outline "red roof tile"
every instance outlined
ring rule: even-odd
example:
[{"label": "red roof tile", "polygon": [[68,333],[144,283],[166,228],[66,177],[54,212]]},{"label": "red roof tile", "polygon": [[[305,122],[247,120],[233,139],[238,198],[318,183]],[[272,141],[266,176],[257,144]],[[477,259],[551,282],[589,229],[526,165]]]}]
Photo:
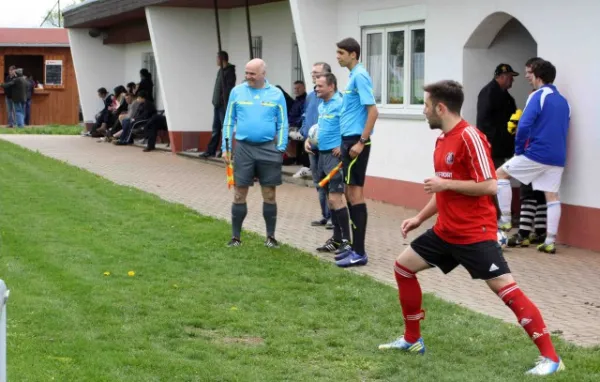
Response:
[{"label": "red roof tile", "polygon": [[69,41],[67,29],[61,28],[0,28],[0,46],[24,46],[47,45],[69,45]]}]

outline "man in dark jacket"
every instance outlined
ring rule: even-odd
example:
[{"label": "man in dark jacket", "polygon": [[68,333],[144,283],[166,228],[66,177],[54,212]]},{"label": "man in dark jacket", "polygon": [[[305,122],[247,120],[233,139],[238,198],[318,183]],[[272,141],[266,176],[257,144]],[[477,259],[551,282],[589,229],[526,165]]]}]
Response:
[{"label": "man in dark jacket", "polygon": [[10,97],[14,106],[14,111],[16,122],[17,127],[24,127],[25,113],[25,107],[27,99],[27,87],[28,83],[26,78],[23,75],[23,69],[16,69],[14,73],[15,73],[15,77],[9,82],[5,83],[1,85],[4,89],[9,89],[10,93]]},{"label": "man in dark jacket", "polygon": [[[5,100],[8,119],[7,123],[9,127],[13,127],[15,122],[15,118],[14,105],[12,99],[12,87],[8,87],[4,88]],[[8,72],[5,78],[4,82],[9,83],[16,77],[15,72],[16,67],[14,65],[9,67]]]},{"label": "man in dark jacket", "polygon": [[211,139],[205,152],[200,156],[206,158],[217,155],[217,149],[221,141],[221,136],[224,118],[231,91],[235,86],[236,80],[235,66],[228,62],[228,52],[222,51],[217,53],[217,65],[219,68],[213,92],[213,97],[212,101],[214,108],[214,113]]},{"label": "man in dark jacket", "polygon": [[125,145],[133,143],[133,127],[137,128],[141,126],[134,126],[135,122],[148,121],[157,113],[155,105],[149,98],[145,91],[139,91],[137,99],[139,103],[135,114],[129,119],[125,118],[122,122],[122,133],[118,142],[117,145]]},{"label": "man in dark jacket", "polygon": [[507,129],[507,124],[511,116],[516,110],[516,104],[514,99],[508,91],[512,86],[514,76],[520,75],[512,69],[510,65],[506,64],[501,64],[496,67],[494,74],[494,79],[485,86],[479,93],[477,105],[477,126],[486,136],[492,147],[492,157],[495,167],[498,168],[514,155],[514,136],[509,133]]}]

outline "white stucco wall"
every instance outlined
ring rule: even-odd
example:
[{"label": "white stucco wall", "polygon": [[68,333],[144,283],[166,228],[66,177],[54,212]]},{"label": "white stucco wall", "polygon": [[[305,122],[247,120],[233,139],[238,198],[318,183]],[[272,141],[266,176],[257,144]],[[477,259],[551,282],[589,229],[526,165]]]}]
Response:
[{"label": "white stucco wall", "polygon": [[[442,79],[453,79],[463,82],[463,48],[472,33],[487,16],[496,12],[505,12],[517,18],[527,29],[537,43],[537,55],[553,62],[559,72],[555,84],[570,101],[572,108],[572,119],[569,141],[568,161],[561,191],[562,200],[571,204],[600,208],[600,200],[596,196],[596,190],[600,185],[600,178],[590,176],[589,167],[600,161],[600,129],[596,128],[595,101],[589,91],[600,86],[600,77],[589,74],[595,72],[600,55],[600,46],[590,44],[588,40],[600,32],[596,15],[600,14],[600,3],[589,3],[584,0],[561,1],[477,0],[463,0],[459,2],[450,2],[442,0],[382,0],[366,2],[361,0],[337,0],[337,39],[353,37],[360,41],[361,31],[358,21],[362,13],[369,10],[386,9],[387,22],[394,17],[401,19],[407,12],[397,8],[405,6],[426,5],[425,19],[426,31],[425,81],[430,82]],[[436,132],[430,132],[424,121],[382,118],[377,122],[372,152],[368,170],[368,175],[418,182],[432,174],[432,155]],[[304,1],[290,0],[295,21],[300,20],[303,32],[298,38],[300,46],[307,46],[309,51],[318,44],[306,30],[322,28],[318,15],[320,2],[307,1],[304,6],[293,5]],[[556,33],[556,25],[547,20],[560,20],[560,33]],[[523,71],[524,62],[515,63],[514,68]],[[313,56],[307,51],[304,55],[311,61]],[[347,80],[342,76],[340,82],[343,87]],[[525,85],[518,84],[514,90]],[[467,92],[478,91],[468,88]],[[518,81],[525,81],[522,75]],[[509,59],[519,58],[512,55]]]},{"label": "white stucco wall", "polygon": [[[143,58],[146,53],[152,53],[153,51],[152,45],[150,41],[143,42],[124,45],[125,57],[125,67],[124,72],[125,78],[123,84],[123,86],[130,82],[138,83],[140,80],[140,70],[143,66]],[[164,108],[160,88],[161,82],[156,80],[158,73],[151,73],[156,89],[156,107],[160,110]]]},{"label": "white stucco wall", "polygon": [[94,121],[96,113],[102,108],[103,104],[97,95],[97,90],[101,87],[105,87],[109,92],[125,78],[125,62],[124,47],[119,45],[103,45],[101,37],[95,38],[90,37],[87,29],[69,29],[68,31],[81,104],[83,112],[84,121]]},{"label": "white stucco wall", "polygon": [[212,94],[216,69],[215,55],[218,49],[215,34],[215,23],[213,10],[208,9],[149,7],[145,11],[161,84],[160,89],[170,131],[210,131],[212,127],[213,108],[212,103]]}]

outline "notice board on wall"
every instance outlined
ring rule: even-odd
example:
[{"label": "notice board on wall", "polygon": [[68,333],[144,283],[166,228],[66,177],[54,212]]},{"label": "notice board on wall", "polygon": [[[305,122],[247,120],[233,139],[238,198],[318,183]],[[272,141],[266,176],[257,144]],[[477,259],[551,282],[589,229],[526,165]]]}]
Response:
[{"label": "notice board on wall", "polygon": [[45,60],[45,85],[62,85],[63,65],[63,60]]}]

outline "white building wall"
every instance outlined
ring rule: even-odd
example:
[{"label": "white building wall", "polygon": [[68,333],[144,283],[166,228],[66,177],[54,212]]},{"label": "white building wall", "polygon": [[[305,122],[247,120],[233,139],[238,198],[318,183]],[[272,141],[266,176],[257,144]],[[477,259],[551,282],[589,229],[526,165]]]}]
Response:
[{"label": "white building wall", "polygon": [[215,57],[218,49],[215,28],[214,12],[210,9],[150,7],[145,10],[161,86],[161,95],[170,131],[211,131],[213,111],[212,94],[216,69]]},{"label": "white building wall", "polygon": [[87,29],[69,29],[68,32],[82,109],[84,121],[94,121],[96,114],[104,105],[97,95],[97,90],[101,87],[105,87],[109,92],[123,81],[125,69],[125,58],[123,46],[115,45],[103,45],[101,37],[95,38],[90,37]]},{"label": "white building wall", "polygon": [[[569,100],[572,106],[572,119],[569,141],[568,161],[561,192],[564,203],[600,208],[600,201],[595,194],[600,185],[600,178],[591,176],[589,168],[600,162],[600,130],[596,128],[595,103],[595,98],[590,95],[590,90],[600,86],[600,76],[593,76],[600,57],[600,46],[588,43],[600,30],[596,17],[600,12],[600,3],[589,3],[584,0],[561,1],[479,0],[463,0],[459,2],[450,2],[443,0],[423,0],[419,2],[404,0],[382,0],[366,2],[361,0],[337,0],[338,29],[336,38],[353,37],[360,41],[361,28],[358,21],[361,14],[369,10],[386,9],[386,19],[396,16],[400,19],[409,12],[397,8],[405,6],[425,5],[426,44],[425,53],[425,81],[430,82],[442,79],[453,79],[463,82],[463,48],[472,33],[486,17],[496,12],[505,12],[517,18],[529,31],[537,43],[538,55],[553,62],[559,72],[555,84]],[[424,178],[432,175],[432,155],[436,132],[431,132],[424,120],[404,119],[388,119],[383,112],[376,126],[368,175],[415,182],[422,182]],[[299,43],[303,38],[308,50],[313,49],[307,30],[311,28],[322,28],[318,18],[320,2],[309,2],[306,7],[292,7],[295,20],[300,20],[304,36],[298,36]],[[560,33],[556,33],[556,24],[547,20],[560,20]],[[523,70],[524,62],[514,64],[515,69]],[[340,80],[342,88],[347,82],[343,75]],[[515,89],[522,88],[527,85],[517,83]],[[525,81],[524,76],[520,76],[517,81]],[[305,56],[311,59],[311,53],[307,52]]]},{"label": "white building wall", "polygon": [[[125,45],[125,68],[124,72],[125,78],[123,84],[123,86],[130,82],[140,83],[140,73],[139,75],[140,70],[143,66],[143,61],[145,54],[154,52],[150,41],[145,42],[135,43]],[[151,73],[156,89],[156,107],[160,110],[164,108],[160,88],[160,81],[157,81],[158,73]]]}]

